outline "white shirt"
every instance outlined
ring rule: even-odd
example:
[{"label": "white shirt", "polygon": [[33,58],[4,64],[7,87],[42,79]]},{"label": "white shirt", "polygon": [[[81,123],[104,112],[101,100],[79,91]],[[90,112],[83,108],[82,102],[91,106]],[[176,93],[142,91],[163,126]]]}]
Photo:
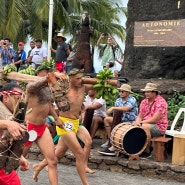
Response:
[{"label": "white shirt", "polygon": [[42,48],[36,48],[38,47],[34,48],[31,52],[30,56],[32,56],[32,62],[37,63],[35,64],[42,62],[44,57],[47,57],[47,53],[46,49]]},{"label": "white shirt", "polygon": [[99,116],[103,117],[103,118],[107,116],[106,113],[106,103],[104,99],[102,97],[98,99],[96,97],[93,101],[89,96],[88,94],[85,98],[84,105],[92,105],[96,103],[99,103],[103,106],[99,107],[101,108],[95,109],[94,114],[94,116]]}]

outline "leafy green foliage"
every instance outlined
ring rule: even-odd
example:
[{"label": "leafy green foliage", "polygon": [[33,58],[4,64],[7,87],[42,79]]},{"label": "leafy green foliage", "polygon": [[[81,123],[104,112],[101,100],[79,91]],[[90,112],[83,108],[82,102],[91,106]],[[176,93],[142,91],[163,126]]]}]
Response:
[{"label": "leafy green foliage", "polygon": [[35,72],[37,75],[37,71],[38,72],[45,69],[46,70],[48,70],[50,72],[54,71],[54,66],[55,64],[54,59],[51,58],[50,60],[43,60],[38,68],[37,68]]},{"label": "leafy green foliage", "polygon": [[96,77],[98,78],[97,82],[93,87],[97,92],[97,98],[98,98],[102,97],[108,104],[112,105],[112,102],[115,101],[115,97],[116,98],[118,94],[118,90],[112,85],[108,83],[108,80],[112,78],[113,78],[113,74],[111,70],[106,68],[102,69],[104,70],[100,70]]},{"label": "leafy green foliage", "polygon": [[141,104],[140,103],[140,99],[143,98],[144,98],[144,96],[137,93],[133,93],[133,91],[130,95],[134,97],[135,97],[136,101],[137,101],[137,105]]},{"label": "leafy green foliage", "polygon": [[[185,96],[179,93],[181,92],[178,91],[174,91],[173,95],[171,96],[173,97],[168,98],[168,102],[167,100],[168,106],[168,119],[171,124],[173,120],[174,120],[175,116],[177,113],[179,109],[180,108],[185,107]],[[178,126],[182,125],[183,117],[185,115],[181,115],[180,119],[178,121],[177,126]]]}]

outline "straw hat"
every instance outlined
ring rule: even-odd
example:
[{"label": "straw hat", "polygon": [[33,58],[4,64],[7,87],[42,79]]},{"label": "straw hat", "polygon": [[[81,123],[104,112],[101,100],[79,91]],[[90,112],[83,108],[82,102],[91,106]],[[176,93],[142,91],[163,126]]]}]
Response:
[{"label": "straw hat", "polygon": [[123,90],[131,93],[132,91],[131,90],[131,86],[127,84],[122,84],[120,88],[116,88],[119,90]]},{"label": "straw hat", "polygon": [[57,37],[62,37],[65,42],[66,40],[66,38],[62,35],[63,34],[59,32],[57,35],[56,37],[55,35],[55,41]]},{"label": "straw hat", "polygon": [[152,83],[147,83],[144,89],[142,89],[140,90],[145,92],[146,91],[155,91],[160,93],[160,91],[158,89],[156,84]]}]

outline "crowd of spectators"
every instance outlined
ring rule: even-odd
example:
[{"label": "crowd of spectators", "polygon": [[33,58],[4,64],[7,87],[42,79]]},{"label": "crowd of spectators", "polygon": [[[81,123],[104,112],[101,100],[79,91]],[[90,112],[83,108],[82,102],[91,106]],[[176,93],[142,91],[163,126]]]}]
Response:
[{"label": "crowd of spectators", "polygon": [[[21,66],[25,65],[26,62],[28,65],[32,65],[36,69],[43,61],[47,61],[47,54],[48,56],[47,50],[43,45],[43,41],[40,39],[32,40],[30,43],[30,48],[28,52],[26,53],[24,46],[25,48],[25,43],[21,41],[17,43],[17,49],[18,48],[15,52],[13,45],[15,47],[16,43],[12,44],[10,38],[5,38],[0,41],[0,66],[1,68],[9,64],[15,64],[17,71],[21,70]],[[55,53],[55,59],[54,57],[55,65],[55,69],[60,72],[64,72],[69,73],[70,70],[72,65],[73,59],[76,53],[72,51],[72,49],[71,45],[66,43],[66,38],[60,33],[58,33],[54,38],[54,39],[57,44],[57,46],[55,50],[52,46],[50,46],[50,50]]]}]

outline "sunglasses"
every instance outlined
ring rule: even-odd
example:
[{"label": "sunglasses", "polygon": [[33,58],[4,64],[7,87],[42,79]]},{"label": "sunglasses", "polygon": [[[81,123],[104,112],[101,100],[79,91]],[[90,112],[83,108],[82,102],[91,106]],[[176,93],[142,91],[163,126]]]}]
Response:
[{"label": "sunglasses", "polygon": [[127,92],[128,91],[120,90],[122,91],[118,91],[121,93]]}]

